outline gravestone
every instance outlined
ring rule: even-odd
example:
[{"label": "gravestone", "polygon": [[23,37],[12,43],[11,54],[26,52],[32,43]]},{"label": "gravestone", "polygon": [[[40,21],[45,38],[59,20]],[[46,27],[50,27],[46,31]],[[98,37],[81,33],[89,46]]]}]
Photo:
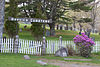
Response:
[{"label": "gravestone", "polygon": [[27,27],[27,25],[25,25],[24,28],[25,30]]},{"label": "gravestone", "polygon": [[57,25],[56,27],[57,31],[59,29],[59,25]]},{"label": "gravestone", "polygon": [[50,31],[48,30],[46,30],[46,36],[50,36]]},{"label": "gravestone", "polygon": [[92,40],[95,41],[95,37],[91,37]]},{"label": "gravestone", "polygon": [[56,51],[55,56],[66,57],[68,56],[68,52],[67,48],[61,47],[60,49]]},{"label": "gravestone", "polygon": [[3,39],[6,39],[6,36],[3,36]]},{"label": "gravestone", "polygon": [[22,32],[22,28],[20,28],[20,32]]},{"label": "gravestone", "polygon": [[30,60],[30,57],[28,55],[24,55],[24,59],[29,60]]},{"label": "gravestone", "polygon": [[72,30],[72,27],[70,27],[70,30]]},{"label": "gravestone", "polygon": [[43,65],[47,65],[47,63],[42,61],[43,60],[37,60],[37,63]]},{"label": "gravestone", "polygon": [[61,31],[63,26],[61,25],[60,25],[60,29]]},{"label": "gravestone", "polygon": [[81,35],[81,32],[79,32],[79,35]]}]

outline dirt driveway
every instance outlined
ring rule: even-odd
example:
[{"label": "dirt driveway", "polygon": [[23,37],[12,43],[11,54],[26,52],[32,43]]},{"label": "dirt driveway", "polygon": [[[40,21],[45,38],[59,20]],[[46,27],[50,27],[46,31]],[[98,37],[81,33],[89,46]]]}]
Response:
[{"label": "dirt driveway", "polygon": [[48,63],[49,64],[58,66],[63,67],[100,67],[100,64],[96,64],[88,63],[83,63],[73,62],[69,62],[57,60],[53,60],[43,59],[39,59],[41,60]]}]

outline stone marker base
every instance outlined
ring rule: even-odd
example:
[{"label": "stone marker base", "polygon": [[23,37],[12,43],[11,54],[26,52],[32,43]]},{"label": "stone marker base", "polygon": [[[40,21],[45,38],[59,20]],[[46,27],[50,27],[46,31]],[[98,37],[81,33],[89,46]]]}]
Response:
[{"label": "stone marker base", "polygon": [[92,59],[78,59],[68,58],[64,58],[64,60],[74,60],[85,61],[92,61]]},{"label": "stone marker base", "polygon": [[43,60],[37,60],[37,63],[43,65],[47,65],[47,63],[42,61]]},{"label": "stone marker base", "polygon": [[29,60],[30,60],[30,57],[28,55],[24,55],[24,59]]}]

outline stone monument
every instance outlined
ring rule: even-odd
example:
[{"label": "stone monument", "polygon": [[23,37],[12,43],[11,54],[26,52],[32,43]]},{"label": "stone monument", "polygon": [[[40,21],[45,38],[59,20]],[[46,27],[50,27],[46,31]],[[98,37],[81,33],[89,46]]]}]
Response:
[{"label": "stone monument", "polygon": [[24,55],[24,59],[29,60],[30,60],[30,57],[28,55]]},{"label": "stone monument", "polygon": [[66,57],[68,56],[68,52],[67,48],[61,47],[60,49],[56,51],[55,56]]}]

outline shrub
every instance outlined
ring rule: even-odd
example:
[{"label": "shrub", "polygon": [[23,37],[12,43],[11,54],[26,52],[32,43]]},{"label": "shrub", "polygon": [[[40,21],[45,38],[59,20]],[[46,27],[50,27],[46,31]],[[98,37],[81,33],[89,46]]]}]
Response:
[{"label": "shrub", "polygon": [[74,56],[76,54],[75,51],[72,46],[67,46],[68,52],[69,57],[70,56]]},{"label": "shrub", "polygon": [[94,42],[90,37],[89,39],[87,35],[84,34],[86,33],[82,33],[82,36],[78,35],[75,35],[77,36],[73,38],[74,40],[74,42],[78,48],[79,54],[84,57],[89,57],[91,53],[92,49],[92,46],[96,44]]},{"label": "shrub", "polygon": [[40,23],[32,23],[31,30],[31,32],[35,40],[41,40],[43,36],[43,31],[44,31],[42,27],[42,24]]}]

